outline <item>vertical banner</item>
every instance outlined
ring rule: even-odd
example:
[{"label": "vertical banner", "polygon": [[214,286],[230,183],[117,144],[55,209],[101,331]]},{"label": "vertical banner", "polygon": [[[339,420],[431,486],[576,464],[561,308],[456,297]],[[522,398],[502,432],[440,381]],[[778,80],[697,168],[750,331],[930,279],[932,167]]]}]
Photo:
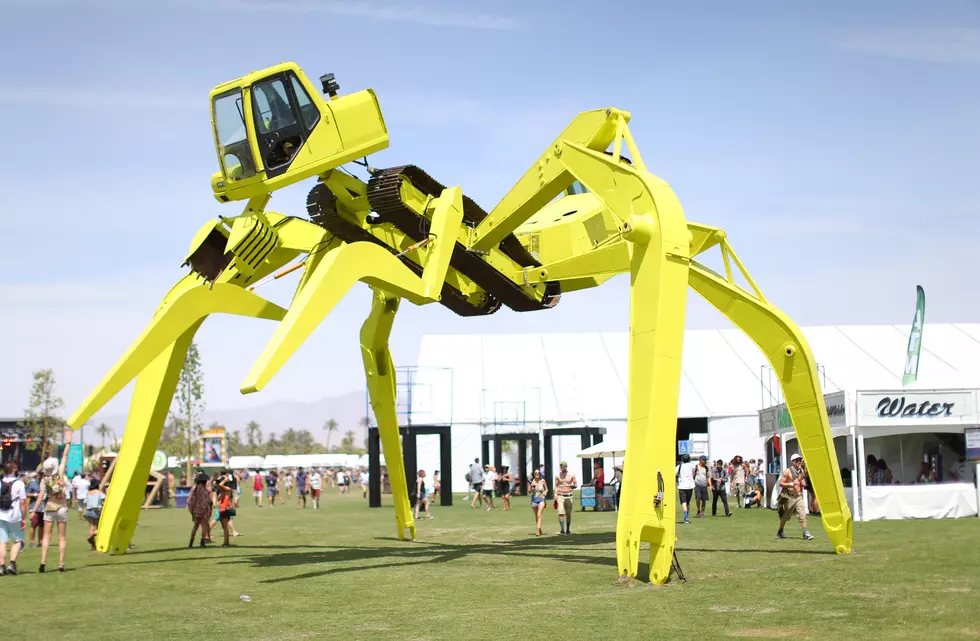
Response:
[{"label": "vertical banner", "polygon": [[903,377],[903,387],[917,380],[921,342],[924,324],[925,302],[924,290],[921,286],[917,286],[917,300],[915,313],[909,339]]},{"label": "vertical banner", "polygon": [[226,432],[225,428],[217,428],[203,431],[200,445],[201,461],[202,465],[216,465],[227,464],[228,460],[226,445]]}]

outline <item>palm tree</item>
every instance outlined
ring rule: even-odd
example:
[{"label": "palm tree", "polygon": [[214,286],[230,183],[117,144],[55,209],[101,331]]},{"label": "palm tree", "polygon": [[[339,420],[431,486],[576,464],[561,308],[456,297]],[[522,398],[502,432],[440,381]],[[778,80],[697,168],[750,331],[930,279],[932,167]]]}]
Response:
[{"label": "palm tree", "polygon": [[97,434],[101,437],[102,441],[102,450],[106,450],[106,441],[108,436],[113,435],[114,437],[112,430],[109,426],[102,422],[96,429]]},{"label": "palm tree", "polygon": [[251,453],[255,454],[254,450],[262,445],[262,431],[260,425],[253,420],[246,425],[246,435],[247,443]]},{"label": "palm tree", "polygon": [[325,423],[324,428],[327,433],[326,447],[329,452],[330,446],[330,442],[331,436],[333,432],[337,431],[338,427],[338,423],[332,418]]}]

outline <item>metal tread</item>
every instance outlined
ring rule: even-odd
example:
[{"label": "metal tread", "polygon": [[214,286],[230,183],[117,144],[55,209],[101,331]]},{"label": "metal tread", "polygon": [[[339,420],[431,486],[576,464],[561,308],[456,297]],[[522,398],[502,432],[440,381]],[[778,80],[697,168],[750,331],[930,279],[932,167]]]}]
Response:
[{"label": "metal tread", "polygon": [[[381,218],[382,222],[389,222],[416,241],[421,241],[428,237],[430,221],[407,206],[401,199],[401,180],[405,179],[427,196],[438,197],[445,187],[415,165],[404,165],[376,171],[368,182],[367,195],[371,207]],[[523,312],[550,308],[557,304],[561,291],[559,282],[547,282],[542,300],[529,296],[523,288],[484,260],[456,241],[450,263],[453,268],[472,279],[492,297],[497,299],[514,311]],[[502,252],[523,267],[535,267],[541,265],[521,244],[513,234],[509,234],[499,245]],[[463,218],[466,225],[475,226],[486,217],[487,213],[468,197],[463,196]]]},{"label": "metal tread", "polygon": [[[319,183],[309,193],[307,199],[307,211],[312,221],[320,225],[345,242],[371,242],[383,247],[396,256],[396,251],[360,227],[346,220],[339,215],[336,208],[336,198],[326,185]],[[500,306],[500,302],[488,294],[480,306],[473,305],[459,290],[444,282],[441,292],[440,303],[458,315],[466,317],[493,314]],[[398,258],[417,275],[422,276],[423,268],[404,255]]]}]

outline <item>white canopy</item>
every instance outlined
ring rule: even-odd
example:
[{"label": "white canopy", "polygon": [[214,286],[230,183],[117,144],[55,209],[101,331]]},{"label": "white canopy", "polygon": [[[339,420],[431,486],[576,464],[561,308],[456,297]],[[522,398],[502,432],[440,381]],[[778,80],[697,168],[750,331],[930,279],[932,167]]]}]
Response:
[{"label": "white canopy", "polygon": [[256,469],[261,468],[264,458],[261,456],[231,456],[229,459],[229,463],[228,467],[232,469]]},{"label": "white canopy", "polygon": [[589,459],[602,458],[622,457],[625,455],[626,443],[618,439],[614,438],[610,440],[598,443],[584,450],[577,455],[580,458],[585,458]]}]

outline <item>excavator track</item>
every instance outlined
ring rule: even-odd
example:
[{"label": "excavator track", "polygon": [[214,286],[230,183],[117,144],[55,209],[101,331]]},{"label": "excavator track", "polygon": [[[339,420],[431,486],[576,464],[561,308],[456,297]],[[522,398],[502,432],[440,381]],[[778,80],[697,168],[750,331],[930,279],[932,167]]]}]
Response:
[{"label": "excavator track", "polygon": [[[312,221],[320,225],[345,242],[371,242],[381,246],[397,256],[397,252],[365,230],[340,216],[336,207],[336,198],[326,185],[319,183],[309,193],[307,199],[307,211]],[[440,303],[455,313],[465,317],[490,315],[500,308],[500,302],[487,293],[481,305],[474,305],[458,290],[444,282],[441,292]],[[405,256],[397,257],[418,276],[422,276],[423,268]]]},{"label": "excavator track", "polygon": [[[417,189],[427,196],[438,197],[445,187],[415,165],[404,165],[376,171],[367,184],[367,196],[372,210],[378,214],[383,222],[389,222],[416,241],[421,241],[428,237],[430,221],[407,206],[402,200],[400,191],[402,179],[406,179]],[[450,264],[453,268],[470,278],[490,295],[514,311],[523,312],[550,308],[556,305],[560,297],[560,282],[545,282],[545,293],[541,301],[530,295],[519,285],[474,253],[456,241]],[[502,252],[523,267],[536,267],[541,265],[524,247],[514,235],[510,234],[498,245]],[[469,197],[463,196],[463,223],[469,226],[477,226],[488,214]]]}]

